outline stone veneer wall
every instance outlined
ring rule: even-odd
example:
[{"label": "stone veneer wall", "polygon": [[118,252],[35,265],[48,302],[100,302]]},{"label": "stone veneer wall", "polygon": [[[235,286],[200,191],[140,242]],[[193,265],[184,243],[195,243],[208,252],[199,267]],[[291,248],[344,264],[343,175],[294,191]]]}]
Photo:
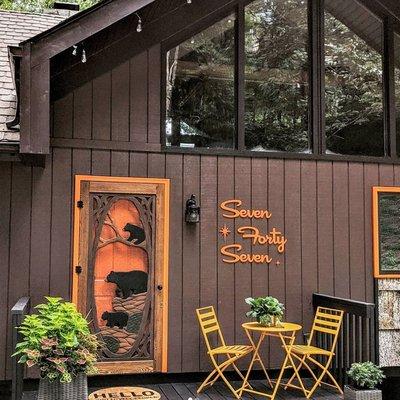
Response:
[{"label": "stone veneer wall", "polygon": [[389,367],[400,366],[400,279],[380,279],[378,282],[378,304],[379,326],[379,364],[383,367]]}]

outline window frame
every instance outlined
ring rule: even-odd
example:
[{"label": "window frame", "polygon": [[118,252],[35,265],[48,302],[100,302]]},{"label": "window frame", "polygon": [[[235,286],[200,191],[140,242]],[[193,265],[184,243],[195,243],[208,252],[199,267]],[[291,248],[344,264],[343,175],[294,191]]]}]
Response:
[{"label": "window frame", "polygon": [[[400,35],[400,22],[372,0],[354,0],[367,9],[382,21],[382,46],[383,50],[382,59],[382,87],[384,122],[384,156],[326,154],[325,117],[325,51],[324,20],[325,0],[307,0],[308,16],[308,46],[310,71],[309,88],[309,126],[311,153],[303,153],[275,151],[256,152],[245,148],[245,93],[244,89],[245,81],[245,48],[244,44],[245,18],[245,7],[255,0],[237,0],[232,1],[173,35],[161,43],[161,78],[160,83],[161,97],[161,119],[160,124],[161,150],[166,153],[234,156],[289,159],[366,162],[383,163],[400,163],[400,159],[396,147],[396,113],[394,72],[395,68],[394,59],[394,34]],[[236,17],[235,85],[236,127],[236,147],[231,149],[223,148],[184,148],[176,146],[167,146],[165,121],[166,117],[166,76],[167,54],[169,50],[233,13]]]},{"label": "window frame", "polygon": [[396,270],[386,271],[382,271],[380,266],[381,260],[381,236],[379,224],[380,214],[379,202],[381,194],[396,194],[400,195],[400,187],[388,186],[374,186],[372,189],[372,204],[373,212],[372,219],[373,241],[373,264],[374,278],[395,279],[400,278],[400,268]]}]

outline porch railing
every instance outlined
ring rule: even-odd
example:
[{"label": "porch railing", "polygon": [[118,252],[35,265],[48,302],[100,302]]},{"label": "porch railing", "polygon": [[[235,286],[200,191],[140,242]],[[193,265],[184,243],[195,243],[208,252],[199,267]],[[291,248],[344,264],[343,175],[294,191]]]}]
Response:
[{"label": "porch railing", "polygon": [[[11,311],[12,333],[12,346],[13,352],[16,345],[20,339],[20,335],[16,328],[20,326],[22,322],[29,310],[30,306],[30,297],[23,297],[15,304]],[[24,366],[18,363],[18,359],[14,356],[12,359],[12,400],[21,400],[23,391]]]},{"label": "porch railing", "polygon": [[[338,342],[336,350],[336,356],[332,368],[338,380],[342,385],[348,382],[346,372],[354,362],[361,362],[368,361],[377,362],[377,339],[375,309],[375,304],[334,297],[332,296],[315,293],[313,295],[313,305],[316,309],[318,306],[339,309],[345,312],[341,333]],[[316,339],[318,346],[324,346],[329,345],[327,335],[319,334]]]}]

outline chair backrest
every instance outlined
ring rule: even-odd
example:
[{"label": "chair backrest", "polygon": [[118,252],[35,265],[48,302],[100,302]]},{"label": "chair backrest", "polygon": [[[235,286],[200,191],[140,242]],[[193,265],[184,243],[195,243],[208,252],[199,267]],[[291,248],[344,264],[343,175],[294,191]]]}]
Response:
[{"label": "chair backrest", "polygon": [[221,331],[219,323],[213,306],[206,307],[200,308],[196,310],[197,316],[200,326],[207,348],[209,352],[213,349],[213,347],[210,340],[210,336],[217,334],[222,346],[226,346],[225,341]]},{"label": "chair backrest", "polygon": [[309,340],[308,344],[311,345],[313,338],[317,333],[325,334],[331,339],[327,341],[330,345],[330,349],[325,349],[333,352],[337,342],[341,327],[343,319],[344,312],[340,310],[322,307],[318,307],[315,316]]}]

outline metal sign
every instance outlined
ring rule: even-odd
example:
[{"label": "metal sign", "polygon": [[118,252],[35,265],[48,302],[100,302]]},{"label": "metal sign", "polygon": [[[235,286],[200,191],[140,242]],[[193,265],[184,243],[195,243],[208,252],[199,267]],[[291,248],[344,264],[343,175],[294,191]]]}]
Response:
[{"label": "metal sign", "polygon": [[[222,235],[224,242],[220,249],[223,262],[228,264],[243,263],[269,264],[274,263],[277,265],[281,265],[281,257],[285,251],[287,240],[283,232],[271,224],[272,213],[268,210],[264,209],[246,209],[242,208],[242,201],[237,199],[232,199],[221,203],[222,216],[227,219],[226,223],[220,228],[219,233]],[[240,225],[240,219],[265,221],[264,224],[258,224],[258,227],[250,225]],[[248,253],[243,251],[243,244],[247,241],[251,244],[246,247],[252,250]],[[233,243],[229,243],[229,238],[233,238]],[[256,252],[258,248],[262,251],[260,253]],[[241,243],[236,243],[239,238]],[[234,224],[232,220],[238,220]]]},{"label": "metal sign", "polygon": [[160,394],[152,389],[139,387],[115,387],[113,388],[108,388],[99,390],[89,395],[89,400],[105,400],[110,399],[117,400],[157,400],[161,398]]}]

